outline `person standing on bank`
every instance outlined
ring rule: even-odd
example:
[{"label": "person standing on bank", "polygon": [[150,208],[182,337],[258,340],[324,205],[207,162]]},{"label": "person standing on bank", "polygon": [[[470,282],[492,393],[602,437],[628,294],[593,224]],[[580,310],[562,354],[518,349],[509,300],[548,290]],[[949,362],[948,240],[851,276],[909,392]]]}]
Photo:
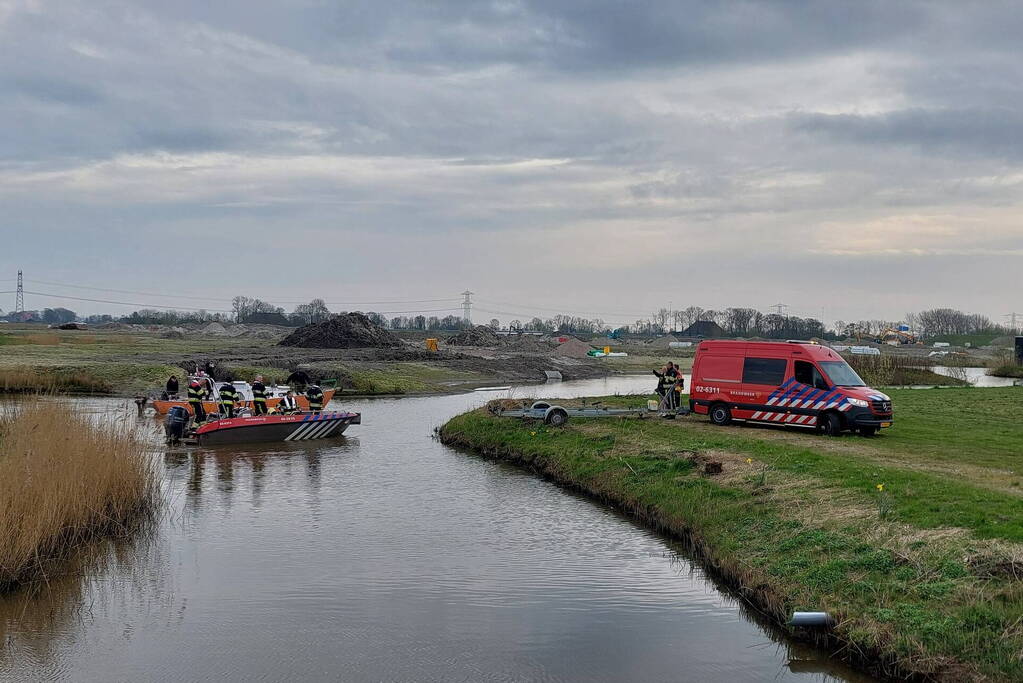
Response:
[{"label": "person standing on bank", "polygon": [[251,386],[253,395],[253,414],[257,416],[267,414],[267,398],[266,394],[267,390],[263,380],[263,375],[257,375],[254,382]]},{"label": "person standing on bank", "polygon": [[320,387],[316,384],[311,384],[306,391],[306,395],[308,399],[310,411],[314,413],[322,412],[324,395]]},{"label": "person standing on bank", "polygon": [[179,383],[175,374],[169,377],[166,383],[165,390],[170,400],[176,400],[179,392]]}]

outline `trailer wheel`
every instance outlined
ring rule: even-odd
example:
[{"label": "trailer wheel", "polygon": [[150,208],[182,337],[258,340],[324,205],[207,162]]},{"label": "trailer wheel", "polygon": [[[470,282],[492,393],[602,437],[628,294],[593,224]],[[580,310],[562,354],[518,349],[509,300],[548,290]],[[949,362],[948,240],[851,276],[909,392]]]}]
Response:
[{"label": "trailer wheel", "polygon": [[826,436],[831,436],[836,437],[841,435],[842,429],[842,422],[840,417],[834,412],[824,413],[819,419],[818,426],[820,433]]},{"label": "trailer wheel", "polygon": [[730,410],[726,404],[722,403],[716,403],[710,408],[709,415],[712,423],[719,426],[725,426],[730,424],[732,420],[732,416]]},{"label": "trailer wheel", "polygon": [[545,418],[545,423],[550,426],[555,427],[562,427],[568,420],[568,414],[563,410],[557,409],[559,410],[554,410],[547,414]]}]

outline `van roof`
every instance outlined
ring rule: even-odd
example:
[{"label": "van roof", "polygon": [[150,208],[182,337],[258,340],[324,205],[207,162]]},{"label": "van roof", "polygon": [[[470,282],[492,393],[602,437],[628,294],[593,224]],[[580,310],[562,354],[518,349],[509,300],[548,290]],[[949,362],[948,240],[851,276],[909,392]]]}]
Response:
[{"label": "van roof", "polygon": [[764,353],[768,353],[774,356],[788,357],[793,356],[809,358],[816,360],[843,360],[838,352],[828,346],[811,342],[795,340],[779,341],[706,340],[700,343],[697,349],[697,353],[714,351],[725,352],[730,355]]}]

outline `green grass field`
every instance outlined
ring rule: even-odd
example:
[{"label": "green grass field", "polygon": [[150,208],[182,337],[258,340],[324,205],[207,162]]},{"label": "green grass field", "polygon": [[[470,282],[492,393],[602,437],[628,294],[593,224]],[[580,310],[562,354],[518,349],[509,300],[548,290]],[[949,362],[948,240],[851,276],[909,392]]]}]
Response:
[{"label": "green grass field", "polygon": [[277,368],[266,365],[267,356],[275,355],[274,342],[266,339],[192,336],[186,339],[169,339],[155,333],[112,331],[63,331],[29,327],[0,333],[0,392],[51,391],[130,394],[159,390],[171,374],[183,375],[183,368],[176,364],[185,359],[200,360],[210,356],[233,359],[219,361],[219,365],[237,379],[251,380],[260,373],[269,381],[285,382],[291,366],[301,364],[314,375],[337,380],[346,394],[371,395],[396,395],[453,391],[466,384],[493,383],[493,378],[485,374],[418,362],[397,362],[325,360],[306,362],[300,358],[285,360]]},{"label": "green grass field", "polygon": [[[763,427],[715,427],[703,418],[574,420],[560,430],[476,411],[453,419],[441,431],[446,442],[519,463],[620,506],[670,532],[694,538],[712,568],[746,590],[751,599],[782,623],[794,609],[824,609],[839,617],[835,632],[847,657],[890,675],[916,674],[947,680],[1021,680],[1023,669],[1023,388],[989,389],[890,390],[896,407],[896,426],[873,438],[850,436],[829,439],[804,431]],[[605,397],[604,404],[641,405],[647,397]],[[722,474],[705,475],[702,467],[709,461],[722,463]]]}]

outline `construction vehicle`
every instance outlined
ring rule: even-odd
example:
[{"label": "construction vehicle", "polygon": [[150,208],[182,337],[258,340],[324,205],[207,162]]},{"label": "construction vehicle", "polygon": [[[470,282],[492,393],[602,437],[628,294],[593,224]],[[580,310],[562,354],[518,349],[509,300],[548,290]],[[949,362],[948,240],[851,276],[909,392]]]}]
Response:
[{"label": "construction vehicle", "polygon": [[908,328],[902,329],[906,326],[899,326],[899,329],[889,328],[883,331],[875,340],[876,343],[884,343],[892,345],[915,344],[919,343],[917,336],[911,333]]}]

